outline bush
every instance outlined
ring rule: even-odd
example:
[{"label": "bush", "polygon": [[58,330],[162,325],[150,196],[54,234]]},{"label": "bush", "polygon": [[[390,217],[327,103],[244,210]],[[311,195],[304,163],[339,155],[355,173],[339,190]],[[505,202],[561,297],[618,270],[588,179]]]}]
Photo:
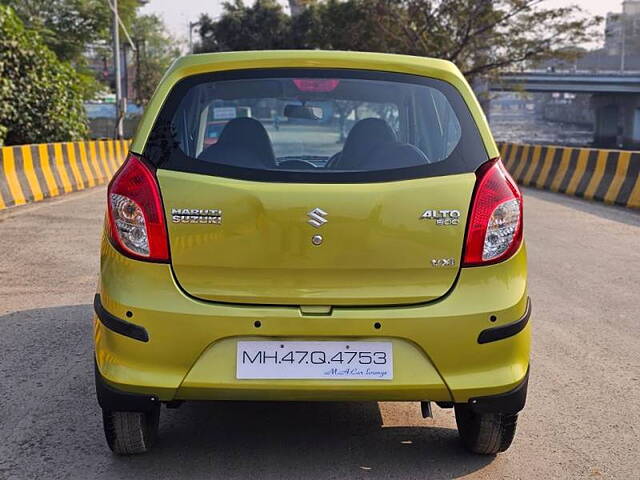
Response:
[{"label": "bush", "polygon": [[78,76],[70,65],[59,61],[54,53],[44,45],[39,35],[26,29],[10,7],[0,6],[0,145],[52,142],[74,140],[84,138],[87,133],[87,125],[82,96],[82,87]]}]

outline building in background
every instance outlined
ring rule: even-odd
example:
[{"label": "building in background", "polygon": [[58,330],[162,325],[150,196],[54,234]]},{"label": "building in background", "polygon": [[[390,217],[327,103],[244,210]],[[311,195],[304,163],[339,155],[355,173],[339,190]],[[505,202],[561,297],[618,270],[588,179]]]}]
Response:
[{"label": "building in background", "polygon": [[609,12],[606,17],[605,34],[605,42],[604,49],[608,55],[617,56],[636,53],[640,44],[640,0],[625,0],[622,4],[622,13]]}]

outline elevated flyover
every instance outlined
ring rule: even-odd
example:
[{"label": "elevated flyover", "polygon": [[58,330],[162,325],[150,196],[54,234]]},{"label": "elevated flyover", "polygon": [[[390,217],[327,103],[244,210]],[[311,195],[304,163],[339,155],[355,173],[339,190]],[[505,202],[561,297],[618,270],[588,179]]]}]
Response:
[{"label": "elevated flyover", "polygon": [[523,72],[521,73],[508,73],[501,76],[499,80],[491,83],[489,88],[493,91],[515,91],[542,92],[562,92],[596,94],[631,94],[640,95],[640,72],[623,73],[619,72],[604,72],[600,73],[588,72]]},{"label": "elevated flyover", "polygon": [[609,147],[619,147],[636,149],[640,148],[640,72],[614,72],[610,71],[598,72],[576,71],[530,71],[524,72],[505,73],[497,80],[489,84],[489,91],[518,91],[551,93],[556,92],[563,92],[592,95],[592,107],[595,112],[595,124],[594,141],[595,145]]}]

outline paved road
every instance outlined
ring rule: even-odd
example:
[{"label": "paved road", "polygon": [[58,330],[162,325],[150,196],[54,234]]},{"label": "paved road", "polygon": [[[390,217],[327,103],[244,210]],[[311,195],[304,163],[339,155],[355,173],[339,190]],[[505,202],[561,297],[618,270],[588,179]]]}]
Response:
[{"label": "paved road", "polygon": [[522,417],[514,445],[507,453],[493,458],[470,456],[460,448],[451,411],[436,409],[434,420],[422,420],[417,403],[297,404],[224,403],[189,405],[163,413],[160,443],[152,454],[133,458],[112,457],[104,442],[98,408],[93,395],[90,328],[91,303],[96,277],[104,191],[103,187],[61,199],[14,209],[0,214],[0,478],[158,479],[195,478],[365,478],[431,479],[438,478],[519,479],[640,478],[640,247],[640,215],[543,192],[526,191],[526,225],[530,257],[531,295],[534,301],[534,340],[529,403]]}]

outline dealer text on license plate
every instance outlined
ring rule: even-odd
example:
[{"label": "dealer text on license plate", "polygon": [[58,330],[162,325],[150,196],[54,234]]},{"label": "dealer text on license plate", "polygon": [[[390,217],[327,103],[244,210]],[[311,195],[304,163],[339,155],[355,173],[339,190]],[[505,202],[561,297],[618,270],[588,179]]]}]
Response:
[{"label": "dealer text on license plate", "polygon": [[393,373],[392,342],[349,342],[327,341],[314,342],[308,341],[238,341],[237,346],[237,379],[345,379],[392,380]]}]

